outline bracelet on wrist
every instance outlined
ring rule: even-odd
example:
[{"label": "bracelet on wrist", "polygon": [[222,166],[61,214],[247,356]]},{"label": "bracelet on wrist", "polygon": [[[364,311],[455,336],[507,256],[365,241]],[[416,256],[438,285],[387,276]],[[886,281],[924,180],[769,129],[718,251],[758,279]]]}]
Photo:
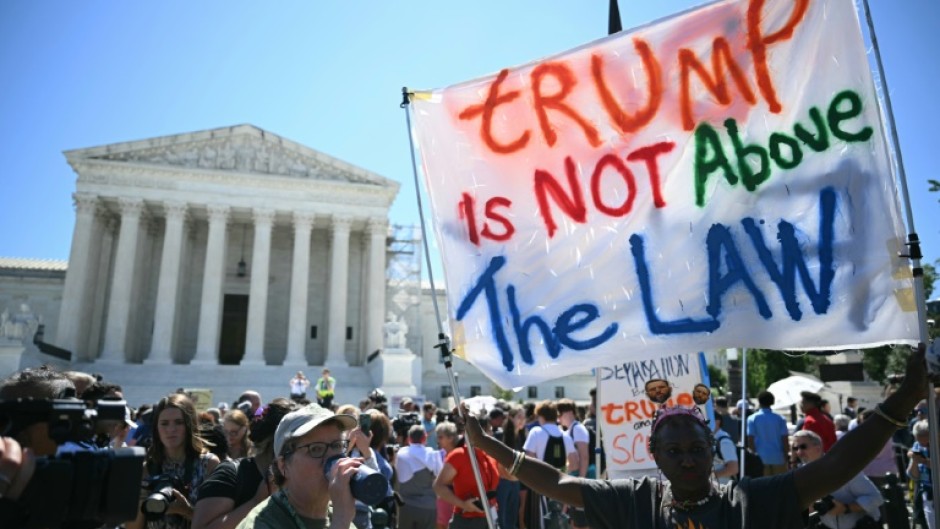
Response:
[{"label": "bracelet on wrist", "polygon": [[883,419],[899,428],[906,428],[907,426],[906,422],[896,419],[887,414],[884,410],[882,404],[878,404],[873,408],[873,413]]},{"label": "bracelet on wrist", "polygon": [[509,471],[510,475],[517,476],[518,472],[521,470],[521,466],[526,456],[523,451],[514,450],[514,458],[513,463]]}]

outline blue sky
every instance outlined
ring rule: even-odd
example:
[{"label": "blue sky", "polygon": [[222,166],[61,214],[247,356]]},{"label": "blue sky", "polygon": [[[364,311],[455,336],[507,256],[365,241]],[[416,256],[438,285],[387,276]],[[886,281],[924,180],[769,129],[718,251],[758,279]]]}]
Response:
[{"label": "blue sky", "polygon": [[[416,223],[418,218],[403,111],[399,109],[401,86],[436,89],[572,48],[607,34],[607,1],[506,0],[381,2],[377,1],[314,2],[180,1],[138,2],[13,0],[0,3],[0,132],[0,158],[3,186],[0,196],[0,256],[67,259],[74,221],[71,199],[75,176],[61,154],[64,150],[249,123],[403,183],[391,214],[393,223]],[[940,193],[927,193],[927,178],[939,178],[936,168],[940,82],[935,53],[940,49],[940,7],[934,0],[872,0],[872,9],[891,90],[916,220],[928,263],[940,257]],[[673,0],[632,2],[620,0],[624,28],[634,27],[701,3]]]}]

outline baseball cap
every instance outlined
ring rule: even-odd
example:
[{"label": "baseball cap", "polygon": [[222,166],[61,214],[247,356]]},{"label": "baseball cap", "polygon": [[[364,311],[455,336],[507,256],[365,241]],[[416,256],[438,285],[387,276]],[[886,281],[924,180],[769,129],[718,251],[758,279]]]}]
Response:
[{"label": "baseball cap", "polygon": [[316,404],[311,403],[284,416],[276,428],[274,442],[274,452],[276,456],[280,455],[285,444],[291,439],[302,437],[318,426],[328,421],[335,421],[342,430],[349,430],[355,428],[358,423],[355,417],[343,414],[337,415],[331,411],[323,408]]}]

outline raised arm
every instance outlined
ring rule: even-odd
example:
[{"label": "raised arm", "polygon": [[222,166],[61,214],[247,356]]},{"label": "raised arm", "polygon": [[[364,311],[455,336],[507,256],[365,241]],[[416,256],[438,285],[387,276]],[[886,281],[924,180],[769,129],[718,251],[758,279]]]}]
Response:
[{"label": "raised arm", "polygon": [[[574,507],[583,508],[584,504],[580,487],[583,479],[567,476],[545,462],[526,456],[521,460],[515,476],[528,487],[538,493]],[[513,468],[517,453],[493,437],[485,435],[478,421],[464,407],[462,416],[466,419],[466,434],[473,446],[479,448],[492,457],[500,464],[509,469]]]},{"label": "raised arm", "polygon": [[909,413],[926,394],[928,380],[924,358],[925,346],[921,344],[909,357],[904,380],[900,388],[877,407],[874,415],[844,436],[821,458],[794,471],[794,479],[801,505],[807,508],[816,500],[830,493],[846,483],[861,471],[873,459],[896,430],[904,425]]}]

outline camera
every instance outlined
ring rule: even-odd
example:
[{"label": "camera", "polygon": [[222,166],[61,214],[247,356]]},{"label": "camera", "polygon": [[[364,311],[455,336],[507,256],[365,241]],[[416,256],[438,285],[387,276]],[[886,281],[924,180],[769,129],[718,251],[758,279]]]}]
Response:
[{"label": "camera", "polygon": [[[139,486],[146,452],[143,448],[134,447],[104,450],[84,450],[37,458],[34,474],[18,502],[29,515],[23,527],[53,527],[86,526],[92,523],[114,525],[136,518]],[[14,437],[32,424],[47,423],[50,438],[59,446],[68,442],[87,443],[97,434],[105,434],[111,425],[124,421],[125,401],[101,401],[94,407],[76,399],[13,399],[0,402],[0,434]]]},{"label": "camera", "polygon": [[169,504],[174,501],[173,489],[184,490],[185,486],[179,479],[174,476],[168,475],[157,475],[148,478],[144,483],[144,488],[150,492],[144,501],[141,506],[141,511],[150,519],[158,518],[164,515],[169,507]]},{"label": "camera", "polygon": [[888,383],[893,384],[899,384],[903,383],[905,376],[902,374],[892,374],[888,375],[886,379]]},{"label": "camera", "polygon": [[8,436],[14,436],[30,425],[43,422],[48,424],[48,435],[55,443],[60,445],[69,442],[82,442],[91,440],[96,434],[106,434],[108,427],[124,421],[126,402],[122,400],[99,400],[96,405],[89,406],[79,399],[35,399],[25,398],[8,400],[0,402],[0,432]]},{"label": "camera", "polygon": [[403,437],[407,435],[409,429],[413,426],[421,423],[421,419],[418,412],[404,412],[406,413],[401,413],[391,421],[392,428],[397,438],[398,437]]},{"label": "camera", "polygon": [[387,398],[384,392],[380,389],[376,388],[368,394],[367,398],[376,406],[382,404],[387,404]]},{"label": "camera", "polygon": [[813,504],[813,510],[818,513],[823,516],[835,507],[834,499],[832,495],[828,495],[816,501]]}]

